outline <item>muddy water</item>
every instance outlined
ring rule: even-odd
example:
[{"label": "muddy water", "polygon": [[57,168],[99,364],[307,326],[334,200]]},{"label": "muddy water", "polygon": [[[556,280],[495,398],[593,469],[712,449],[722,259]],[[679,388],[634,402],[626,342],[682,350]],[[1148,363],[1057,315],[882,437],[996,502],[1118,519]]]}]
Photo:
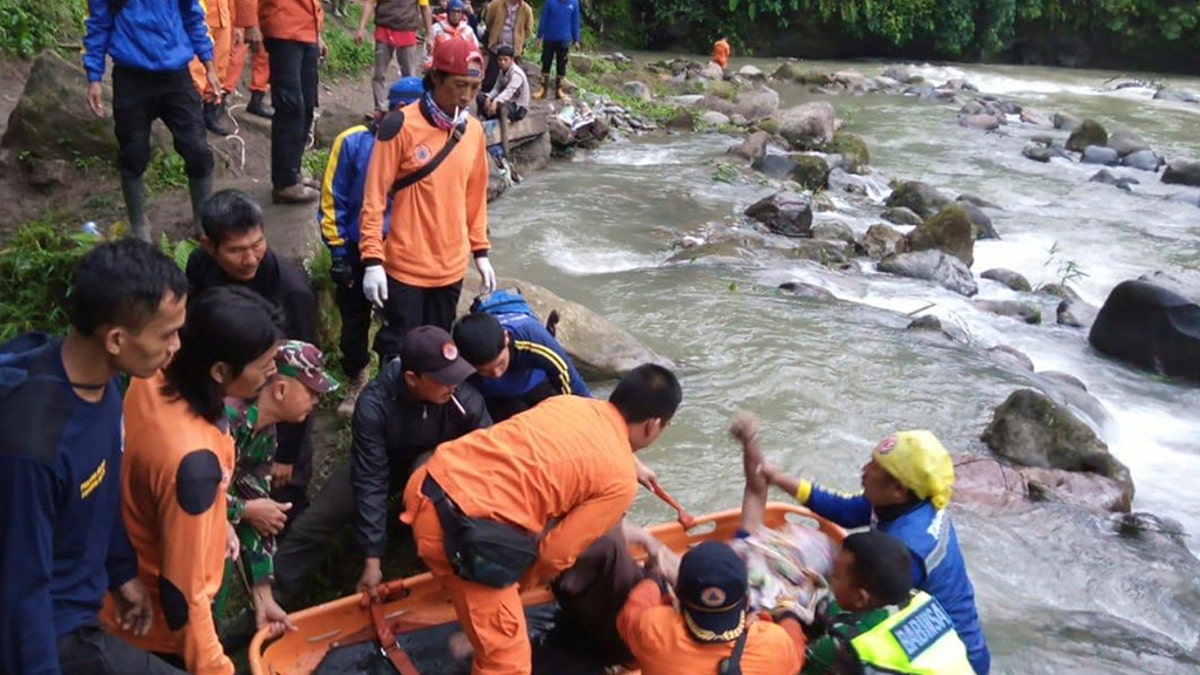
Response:
[{"label": "muddy water", "polygon": [[[1200,416],[1200,392],[1113,364],[1091,351],[1081,330],[1029,325],[976,311],[967,300],[923,282],[875,274],[829,275],[774,255],[666,265],[674,238],[714,223],[735,225],[735,214],[772,190],[753,181],[725,185],[710,178],[731,139],[713,134],[616,142],[539,173],[492,206],[494,257],[499,272],[540,283],[613,319],[680,364],[687,398],[676,423],[644,457],[659,469],[664,484],[696,512],[736,506],[741,495],[740,461],[723,432],[731,413],[744,406],[762,416],[766,449],[777,463],[837,487],[856,489],[860,464],[878,439],[897,428],[929,427],[956,451],[976,450],[991,410],[1017,386],[1042,386],[1037,376],[997,365],[975,348],[942,343],[905,332],[906,312],[933,304],[929,312],[965,327],[977,348],[1006,343],[1029,354],[1039,370],[1062,370],[1083,380],[1109,411],[1103,437],[1132,469],[1138,492],[1135,508],[1178,519],[1190,533],[1200,532]],[[1199,673],[1200,585],[1195,562],[1179,549],[1118,539],[1104,521],[1054,506],[999,516],[956,506],[954,511],[998,673]],[[975,272],[998,266],[1019,270],[1035,284],[1054,281],[1064,260],[1088,275],[1073,282],[1087,300],[1098,305],[1116,282],[1155,269],[1177,270],[1200,265],[1200,207],[1162,200],[1179,191],[1147,173],[1133,195],[1086,180],[1098,168],[1022,159],[1019,149],[1036,130],[1013,124],[992,135],[957,127],[950,108],[901,96],[843,96],[830,99],[853,131],[865,137],[882,178],[921,179],[953,192],[971,192],[1004,207],[990,213],[1003,240],[977,244]],[[989,92],[1044,110],[1096,117],[1110,128],[1133,127],[1167,158],[1200,156],[1195,134],[1200,107],[1151,101],[1149,90],[1102,91],[1112,73],[965,66],[958,69],[918,68],[933,83],[960,75]],[[839,297],[839,303],[818,303],[779,295],[774,286],[795,279],[822,285]],[[839,212],[818,215],[844,221],[859,233],[877,219],[878,205],[839,202]],[[644,495],[634,514],[642,520],[665,520],[672,514]],[[980,280],[980,298],[1006,298],[1014,294],[997,284]],[[813,99],[809,93],[785,86],[779,90],[785,106]],[[1176,81],[1175,85],[1200,89],[1200,82]],[[882,68],[857,66],[870,76]]]}]

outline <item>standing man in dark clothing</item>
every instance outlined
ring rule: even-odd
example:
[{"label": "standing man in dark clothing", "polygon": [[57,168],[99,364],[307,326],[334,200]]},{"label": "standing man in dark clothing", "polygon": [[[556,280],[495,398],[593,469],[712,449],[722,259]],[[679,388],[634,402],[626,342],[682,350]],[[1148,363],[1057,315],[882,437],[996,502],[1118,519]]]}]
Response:
[{"label": "standing man in dark clothing", "polygon": [[302,182],[301,161],[318,102],[318,63],[325,56],[326,48],[321,38],[324,16],[321,0],[238,0],[238,17],[243,22],[257,16],[258,24],[245,30],[245,39],[255,54],[265,46],[269,57],[270,87],[275,113],[272,117],[271,138],[271,162],[272,198],[275,203],[305,203],[317,201],[320,193]]},{"label": "standing man in dark clothing", "polygon": [[[249,288],[276,305],[283,312],[285,338],[316,343],[317,310],[315,297],[309,285],[306,273],[297,264],[278,256],[269,249],[265,238],[261,207],[247,194],[237,190],[223,190],[213,195],[204,205],[202,212],[202,248],[192,254],[187,263],[187,278],[194,294],[214,286],[235,285]],[[306,491],[310,474],[312,449],[311,420],[301,424],[278,424],[278,449],[272,467],[272,482],[277,500],[294,504],[290,515],[293,519],[307,504]]]},{"label": "standing man in dark clothing", "polygon": [[382,579],[381,561],[386,545],[388,499],[402,489],[411,471],[440,444],[492,424],[481,394],[464,382],[475,370],[459,356],[448,332],[433,326],[421,326],[409,331],[402,344],[399,358],[389,362],[359,396],[352,423],[352,445],[350,461],[334,473],[316,497],[311,508],[296,524],[275,555],[275,579],[285,599],[295,591],[305,575],[322,559],[336,531],[350,518],[355,522],[355,537],[366,559],[358,590],[374,591]]},{"label": "standing man in dark clothing", "polygon": [[108,55],[113,59],[113,115],[119,148],[117,162],[131,235],[150,241],[150,228],[145,212],[145,191],[142,177],[151,158],[150,136],[152,121],[160,118],[172,134],[175,150],[182,156],[187,174],[194,218],[199,221],[200,206],[212,190],[213,155],[208,145],[200,97],[193,84],[188,65],[194,56],[201,60],[209,86],[218,93],[222,88],[215,68],[213,48],[200,0],[88,0],[89,16],[86,22],[83,62],[88,77],[87,101],[95,116],[104,117],[101,85]]},{"label": "standing man in dark clothing", "polygon": [[541,68],[543,87],[536,98],[546,98],[549,87],[551,64],[555,62],[555,99],[563,99],[563,84],[566,74],[568,51],[573,43],[578,49],[581,41],[579,0],[545,0],[537,30],[537,39],[542,42],[542,53]]},{"label": "standing man in dark clothing", "polygon": [[180,674],[178,670],[102,631],[96,617],[106,592],[113,592],[120,628],[141,635],[149,629],[153,612],[145,587],[137,578],[137,560],[120,515],[120,480],[123,449],[121,374],[149,378],[165,365],[179,348],[179,331],[185,320],[187,283],[174,262],[150,245],[133,239],[99,245],[83,257],[76,268],[69,311],[71,327],[65,340],[28,333],[0,347],[0,481],[0,578],[0,672],[25,675],[116,675],[120,673]]}]

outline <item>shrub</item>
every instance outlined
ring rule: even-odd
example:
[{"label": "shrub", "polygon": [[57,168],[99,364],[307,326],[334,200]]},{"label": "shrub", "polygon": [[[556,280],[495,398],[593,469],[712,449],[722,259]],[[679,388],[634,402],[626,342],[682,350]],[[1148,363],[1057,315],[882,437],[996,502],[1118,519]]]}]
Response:
[{"label": "shrub", "polygon": [[0,0],[0,52],[10,56],[29,58],[48,48],[58,48],[62,43],[78,41],[83,33],[83,25],[87,15],[87,3],[80,0],[67,1],[59,0]]},{"label": "shrub", "polygon": [[373,66],[374,52],[371,41],[367,40],[361,45],[355,45],[352,35],[327,22],[322,36],[328,51],[325,59],[321,65],[322,75],[332,78],[354,77],[366,72]]}]

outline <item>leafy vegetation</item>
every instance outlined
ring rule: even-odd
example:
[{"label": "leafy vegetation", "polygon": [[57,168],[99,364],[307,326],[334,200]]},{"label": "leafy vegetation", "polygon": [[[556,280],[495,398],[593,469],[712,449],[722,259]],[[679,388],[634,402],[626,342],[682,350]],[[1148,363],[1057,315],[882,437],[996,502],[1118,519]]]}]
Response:
[{"label": "leafy vegetation", "polygon": [[83,32],[83,26],[87,13],[87,3],[82,1],[40,0],[0,0],[0,53],[21,58],[29,58],[46,49],[58,48],[65,43],[78,41]]},{"label": "leafy vegetation", "polygon": [[329,156],[329,148],[316,148],[305,153],[302,158],[302,167],[315,179],[319,181],[323,180]]},{"label": "leafy vegetation", "polygon": [[77,261],[94,243],[95,237],[55,226],[53,214],[48,214],[42,221],[30,223],[19,229],[0,247],[0,342],[4,342],[21,333],[34,330],[55,334],[65,334],[69,322],[63,301],[69,294],[71,277]]},{"label": "leafy vegetation", "polygon": [[373,65],[374,57],[373,43],[367,39],[360,45],[355,44],[352,34],[336,26],[334,22],[327,22],[322,35],[323,39],[328,51],[326,57],[320,67],[322,76],[335,79],[359,76],[369,71]]},{"label": "leafy vegetation", "polygon": [[157,151],[152,158],[143,177],[144,184],[151,194],[157,194],[174,189],[185,188],[189,185],[184,162],[181,156],[174,152],[167,152]]}]

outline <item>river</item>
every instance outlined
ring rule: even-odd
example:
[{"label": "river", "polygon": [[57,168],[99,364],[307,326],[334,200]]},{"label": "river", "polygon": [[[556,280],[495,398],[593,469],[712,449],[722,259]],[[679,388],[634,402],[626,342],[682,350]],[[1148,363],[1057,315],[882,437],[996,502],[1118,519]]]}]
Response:
[{"label": "river", "polygon": [[[1029,354],[1038,370],[1060,370],[1080,378],[1112,414],[1102,433],[1115,454],[1131,468],[1138,491],[1134,507],[1181,521],[1195,550],[1200,511],[1194,488],[1200,476],[1200,389],[1167,382],[1102,358],[1088,347],[1085,331],[1052,325],[1033,326],[977,311],[969,300],[924,282],[878,274],[818,275],[810,267],[769,252],[743,262],[720,259],[666,265],[674,238],[713,222],[732,224],[744,207],[772,191],[754,181],[731,184],[712,181],[714,165],[735,140],[715,133],[618,141],[533,175],[491,206],[494,257],[499,273],[539,283],[608,317],[678,363],[685,389],[685,403],[661,442],[643,454],[669,488],[695,513],[731,507],[741,499],[740,457],[724,431],[733,412],[745,407],[763,418],[765,448],[774,462],[835,487],[857,489],[860,466],[876,442],[894,429],[930,428],[954,451],[981,451],[980,434],[993,408],[1018,386],[1040,386],[1036,375],[998,365],[976,348],[928,339],[903,330],[909,319],[902,314],[934,303],[930,312],[963,325],[977,347],[1007,344]],[[1194,564],[1111,534],[1107,521],[1053,505],[999,516],[955,505],[954,513],[998,673],[1200,673],[1200,583]],[[1001,266],[1021,272],[1035,285],[1056,280],[1059,265],[1069,260],[1086,275],[1071,284],[1097,307],[1116,283],[1152,270],[1194,268],[1200,264],[1200,208],[1160,198],[1177,190],[1147,173],[1133,194],[1086,180],[1098,167],[1034,163],[1019,154],[1034,129],[1012,124],[993,134],[958,127],[951,107],[907,97],[839,95],[828,99],[870,147],[872,165],[886,178],[920,179],[951,192],[971,192],[1003,207],[989,212],[1002,240],[977,242],[975,272]],[[1196,136],[1200,106],[1152,101],[1147,90],[1102,91],[1102,84],[1117,73],[1013,67],[916,67],[932,83],[961,75],[981,89],[1048,112],[1064,111],[1139,131],[1166,158],[1200,158]],[[775,286],[793,278],[823,285],[840,298],[831,304],[784,296]],[[845,204],[834,217],[860,233],[878,218],[879,208]],[[663,506],[643,494],[633,515],[644,522],[672,519]],[[784,107],[817,98],[799,88],[774,82]],[[1013,298],[1011,290],[980,279],[980,298]],[[882,65],[817,63],[811,66],[830,72],[849,66],[874,76]],[[750,62],[770,73],[774,62],[735,58],[732,69]],[[1172,79],[1172,85],[1200,89],[1200,82]]]}]

